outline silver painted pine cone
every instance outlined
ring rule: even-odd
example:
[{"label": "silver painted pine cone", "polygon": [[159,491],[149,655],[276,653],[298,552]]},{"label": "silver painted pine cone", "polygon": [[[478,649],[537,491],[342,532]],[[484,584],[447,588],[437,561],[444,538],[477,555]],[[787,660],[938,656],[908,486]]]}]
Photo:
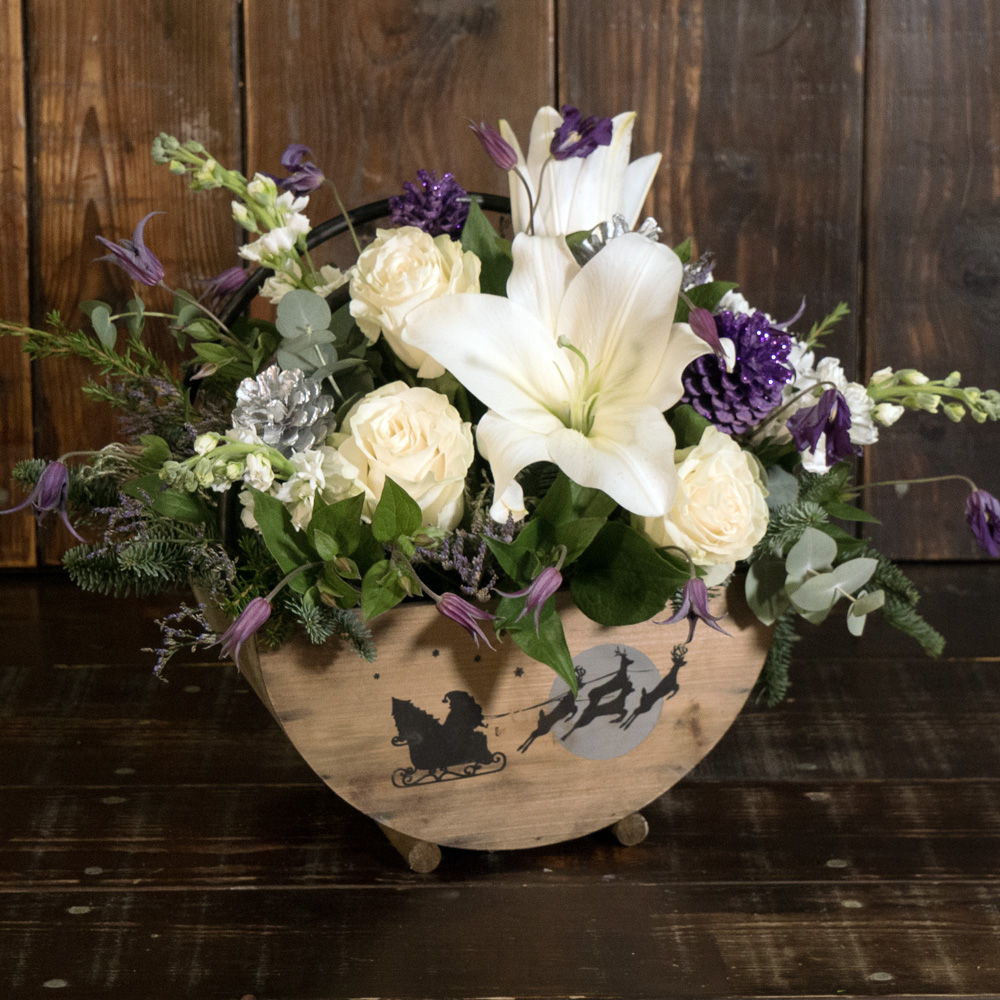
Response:
[{"label": "silver painted pine cone", "polygon": [[272,365],[254,378],[243,379],[236,392],[237,402],[233,412],[233,427],[235,431],[250,430],[265,443],[288,457],[293,452],[309,449],[322,442],[334,428],[333,397],[323,392],[321,381],[307,377],[298,369],[281,370],[278,365]]}]

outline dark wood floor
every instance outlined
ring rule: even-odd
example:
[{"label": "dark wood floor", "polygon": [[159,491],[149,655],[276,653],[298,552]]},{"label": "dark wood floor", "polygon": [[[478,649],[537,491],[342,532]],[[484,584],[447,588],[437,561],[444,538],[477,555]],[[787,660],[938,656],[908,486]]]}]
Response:
[{"label": "dark wood floor", "polygon": [[412,874],[370,821],[336,799],[302,762],[232,667],[206,662],[176,666],[165,685],[152,678],[146,647],[157,638],[151,620],[171,602],[114,602],[78,593],[57,575],[0,576],[0,998],[120,998],[124,1000],[318,1000],[337,997],[1000,997],[1000,565],[912,568],[926,595],[923,609],[951,639],[944,660],[924,660],[908,641],[878,626],[858,642],[832,621],[801,642],[792,700],[776,710],[747,708],[717,748],[682,783],[646,810],[653,831],[643,845],[624,849],[605,833],[547,849],[507,853],[446,852],[441,868],[429,875]]}]

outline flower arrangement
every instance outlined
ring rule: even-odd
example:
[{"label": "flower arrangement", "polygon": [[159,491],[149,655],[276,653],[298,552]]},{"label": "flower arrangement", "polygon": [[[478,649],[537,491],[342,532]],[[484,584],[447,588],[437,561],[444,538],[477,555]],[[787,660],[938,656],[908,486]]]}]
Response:
[{"label": "flower arrangement", "polygon": [[[233,620],[221,638],[207,624],[203,606],[186,605],[165,620],[157,671],[180,649],[217,645],[234,658],[251,637],[275,646],[300,629],[316,644],[337,636],[369,660],[377,655],[366,623],[409,598],[429,598],[477,644],[509,640],[577,686],[554,595],[565,589],[584,615],[611,627],[655,618],[724,630],[725,620],[711,613],[711,592],[741,569],[751,610],[775,629],[760,688],[768,702],[783,696],[797,621],[819,623],[843,599],[849,631],[860,635],[867,615],[877,612],[936,656],[944,640],[915,610],[919,594],[899,569],[843,525],[873,519],[853,503],[863,488],[852,481],[852,459],[911,409],[997,420],[1000,392],[961,386],[958,372],[936,381],[913,369],[883,369],[863,383],[850,381],[837,358],[821,355],[823,338],[848,311],[842,303],[807,332],[750,305],[733,283],[716,279],[712,254],[695,257],[690,238],[671,250],[654,219],[638,220],[661,156],[629,160],[634,114],[591,118],[566,105],[537,112],[525,155],[508,124],[470,124],[484,151],[509,178],[509,238],[502,237],[454,177],[423,171],[388,203],[392,222],[363,244],[341,204],[358,256],[347,271],[312,260],[317,231],[305,214],[310,194],[328,181],[304,145],[290,145],[281,160],[286,176],[240,174],[219,164],[200,143],[159,135],[152,157],[199,191],[224,190],[247,237],[239,265],[208,281],[200,295],[172,289],[172,310],[149,312],[138,292],[122,309],[103,302],[82,303],[92,329],[74,332],[53,313],[45,330],[2,322],[0,332],[22,337],[31,358],[74,353],[94,363],[102,377],[83,391],[121,410],[125,438],[98,451],[19,463],[13,477],[30,492],[7,513],[31,507],[38,518],[57,512],[81,544],[65,553],[64,564],[79,586],[109,594],[144,594],[194,583]],[[146,241],[147,216],[101,259],[123,268],[136,284],[166,287],[164,269]],[[968,481],[966,516],[980,546],[1000,555],[1000,501]],[[165,323],[188,358],[180,374],[153,351],[143,333],[151,322]],[[237,307],[252,284],[276,308],[273,322],[243,315]]]}]

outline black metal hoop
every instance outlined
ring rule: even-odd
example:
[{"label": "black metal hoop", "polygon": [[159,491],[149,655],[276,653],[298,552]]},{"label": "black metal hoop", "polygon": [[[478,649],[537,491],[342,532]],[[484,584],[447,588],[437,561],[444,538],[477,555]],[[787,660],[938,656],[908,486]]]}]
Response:
[{"label": "black metal hoop", "polygon": [[[307,248],[311,249],[348,230],[348,218],[352,226],[359,226],[390,215],[389,199],[383,199],[348,211],[347,216],[339,215],[323,222],[312,229],[306,239]],[[229,297],[219,316],[227,326],[246,310],[250,302],[273,271],[266,268],[259,268]],[[484,210],[510,214],[510,199],[502,196],[470,192],[469,198],[474,199]]]}]

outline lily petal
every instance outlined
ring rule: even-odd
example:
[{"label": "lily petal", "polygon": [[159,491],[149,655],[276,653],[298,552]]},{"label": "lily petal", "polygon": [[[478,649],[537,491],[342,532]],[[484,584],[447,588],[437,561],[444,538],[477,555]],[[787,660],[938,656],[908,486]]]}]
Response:
[{"label": "lily petal", "polygon": [[510,300],[538,317],[546,328],[554,333],[559,310],[571,280],[579,273],[580,267],[563,237],[546,236],[541,238],[521,233],[513,239],[518,251],[514,252],[514,265],[507,284],[507,295]]},{"label": "lily petal", "polygon": [[635,227],[662,157],[660,153],[655,153],[640,158],[629,164],[625,172],[624,187],[624,203],[621,210],[631,229]]},{"label": "lily petal", "polygon": [[566,398],[565,378],[572,378],[573,374],[565,352],[558,348],[552,335],[533,314],[506,298],[483,294],[446,296],[417,307],[409,316],[402,338],[404,342],[419,348],[438,361],[482,402],[508,419],[530,430],[546,433],[563,424],[551,410],[552,401]]},{"label": "lily petal", "polygon": [[529,432],[493,411],[489,411],[480,419],[476,434],[479,451],[490,464],[497,497],[502,497],[504,509],[518,510],[523,508],[523,494],[514,477],[522,470],[534,462],[550,460],[547,435]]},{"label": "lily petal", "polygon": [[672,458],[675,445],[674,434],[656,407],[642,407],[629,410],[604,411],[598,414],[590,434],[586,436],[572,429],[561,429],[548,436],[548,449],[552,460],[573,480],[581,485],[600,489],[628,510],[641,516],[661,516],[672,507],[678,482]]}]

